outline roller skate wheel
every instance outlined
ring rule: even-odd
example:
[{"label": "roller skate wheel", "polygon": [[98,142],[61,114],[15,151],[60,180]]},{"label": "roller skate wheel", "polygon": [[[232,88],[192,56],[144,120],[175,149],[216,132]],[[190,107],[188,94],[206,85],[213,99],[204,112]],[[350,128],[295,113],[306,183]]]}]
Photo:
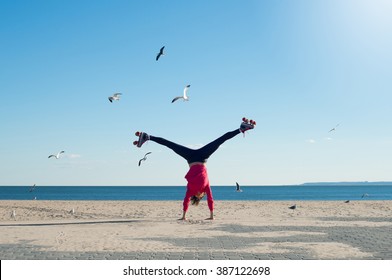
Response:
[{"label": "roller skate wheel", "polygon": [[138,141],[134,141],[133,144],[133,145],[137,145],[138,143]]},{"label": "roller skate wheel", "polygon": [[245,122],[246,120],[245,116],[244,118],[243,116],[242,121]]},{"label": "roller skate wheel", "polygon": [[137,131],[135,134],[136,136],[140,136],[140,132]]}]

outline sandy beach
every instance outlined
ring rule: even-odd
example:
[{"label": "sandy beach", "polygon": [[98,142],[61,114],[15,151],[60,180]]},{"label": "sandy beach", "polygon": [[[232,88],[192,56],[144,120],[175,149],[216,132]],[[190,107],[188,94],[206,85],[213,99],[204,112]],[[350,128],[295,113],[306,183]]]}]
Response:
[{"label": "sandy beach", "polygon": [[[159,260],[174,259],[217,259],[221,260],[260,259],[274,260],[297,259],[392,259],[392,201],[352,201],[348,203],[341,201],[215,201],[215,221],[204,220],[210,215],[205,200],[198,207],[190,206],[187,221],[180,221],[182,210],[182,201],[29,201],[2,200],[0,204],[0,259],[155,259]],[[288,209],[294,203],[298,206],[295,210]]]}]

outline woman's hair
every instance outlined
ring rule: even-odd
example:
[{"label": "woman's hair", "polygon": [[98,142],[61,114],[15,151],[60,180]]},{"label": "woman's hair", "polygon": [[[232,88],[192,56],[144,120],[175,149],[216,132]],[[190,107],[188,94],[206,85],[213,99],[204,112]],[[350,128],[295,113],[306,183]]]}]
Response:
[{"label": "woman's hair", "polygon": [[202,198],[195,197],[197,196],[192,196],[191,199],[191,204],[197,206],[199,203],[201,199]]}]

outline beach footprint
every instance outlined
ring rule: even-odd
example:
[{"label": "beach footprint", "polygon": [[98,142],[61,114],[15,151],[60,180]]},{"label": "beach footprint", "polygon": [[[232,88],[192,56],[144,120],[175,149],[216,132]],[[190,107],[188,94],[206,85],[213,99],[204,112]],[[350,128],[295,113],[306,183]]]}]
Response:
[{"label": "beach footprint", "polygon": [[64,232],[60,231],[56,237],[56,242],[59,244],[63,244],[66,240],[66,234]]}]

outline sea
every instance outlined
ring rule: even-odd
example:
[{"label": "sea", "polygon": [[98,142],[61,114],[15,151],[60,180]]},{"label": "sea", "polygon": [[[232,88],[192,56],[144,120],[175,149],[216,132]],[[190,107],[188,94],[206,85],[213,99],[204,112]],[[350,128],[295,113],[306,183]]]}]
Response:
[{"label": "sea", "polygon": [[[236,186],[212,186],[213,196],[215,200],[241,200],[250,201],[289,200],[293,201],[300,200],[375,200],[392,200],[392,183],[377,185],[370,184],[318,185],[305,185],[263,186],[241,186],[241,192],[236,191]],[[158,200],[162,201],[181,200],[185,197],[186,186],[37,186],[33,189],[32,186],[0,186],[0,200],[98,200]]]}]

